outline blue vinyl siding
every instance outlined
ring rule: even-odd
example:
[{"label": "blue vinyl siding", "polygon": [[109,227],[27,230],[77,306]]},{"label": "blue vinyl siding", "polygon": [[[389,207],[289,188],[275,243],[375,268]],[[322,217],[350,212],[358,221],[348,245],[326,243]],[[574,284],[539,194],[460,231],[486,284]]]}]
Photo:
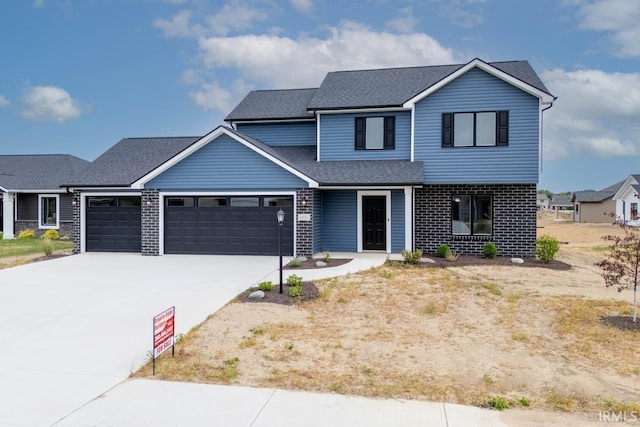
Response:
[{"label": "blue vinyl siding", "polygon": [[313,209],[312,213],[313,227],[312,232],[313,246],[312,250],[314,254],[321,251],[324,249],[324,245],[322,233],[323,210],[322,205],[322,193],[319,191],[314,191],[313,200]]},{"label": "blue vinyl siding", "polygon": [[338,251],[353,252],[357,252],[357,194],[355,190],[332,190],[322,192],[322,222],[323,240],[321,250],[327,249],[332,252]]},{"label": "blue vinyl siding", "polygon": [[221,135],[155,178],[145,185],[146,188],[154,188],[163,190],[172,189],[246,189],[257,190],[265,188],[272,189],[288,189],[299,188],[308,186],[306,182],[257,153],[226,135]]},{"label": "blue vinyl siding", "polygon": [[[539,139],[539,99],[479,69],[473,69],[415,105],[415,161],[424,161],[424,183],[536,183],[538,179]],[[505,147],[471,147],[441,148],[441,114],[445,112],[466,112],[493,111],[509,110],[509,145]]]},{"label": "blue vinyl siding", "polygon": [[[349,160],[397,160],[410,159],[410,145],[411,115],[410,111],[397,111],[399,112],[344,114],[326,114],[320,116],[320,161]],[[383,116],[395,116],[395,150],[355,150],[355,117],[381,117]]]},{"label": "blue vinyl siding", "polygon": [[404,241],[405,225],[404,190],[392,190],[391,195],[391,252],[396,253],[400,252],[405,248]]},{"label": "blue vinyl siding", "polygon": [[271,146],[287,146],[316,145],[316,128],[315,121],[311,122],[301,122],[261,123],[237,124],[237,130],[245,134],[253,137]]}]

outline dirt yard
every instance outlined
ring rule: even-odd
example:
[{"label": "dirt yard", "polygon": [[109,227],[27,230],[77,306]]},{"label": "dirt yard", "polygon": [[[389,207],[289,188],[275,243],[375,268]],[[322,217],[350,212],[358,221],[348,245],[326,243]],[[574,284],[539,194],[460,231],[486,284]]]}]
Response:
[{"label": "dirt yard", "polygon": [[[556,412],[543,419],[564,424],[566,413],[593,423],[601,411],[640,411],[640,331],[624,331],[601,323],[602,316],[631,314],[632,292],[606,288],[598,269],[592,265],[606,253],[601,235],[621,233],[620,228],[607,224],[596,225],[557,221],[549,214],[538,219],[539,235],[550,234],[562,242],[558,260],[572,267],[563,269],[514,265],[498,266],[477,265],[418,268],[395,264],[315,283],[319,290],[319,298],[288,306],[282,304],[231,302],[178,343],[175,358],[163,357],[158,361],[156,378],[341,393],[377,397],[453,402],[483,406],[500,406],[502,401],[514,409],[509,416],[533,409]],[[148,365],[135,375],[150,376]]]}]

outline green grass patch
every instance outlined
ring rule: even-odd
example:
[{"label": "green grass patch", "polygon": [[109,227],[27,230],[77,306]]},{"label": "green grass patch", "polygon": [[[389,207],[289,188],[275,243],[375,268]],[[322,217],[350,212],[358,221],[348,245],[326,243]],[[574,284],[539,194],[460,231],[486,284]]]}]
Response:
[{"label": "green grass patch", "polygon": [[[44,254],[44,248],[45,242],[41,239],[9,239],[5,240],[0,240],[0,258],[4,257],[21,256],[35,254]],[[51,242],[54,252],[64,250],[72,250],[73,246],[73,242],[69,241],[64,241],[52,240]]]}]

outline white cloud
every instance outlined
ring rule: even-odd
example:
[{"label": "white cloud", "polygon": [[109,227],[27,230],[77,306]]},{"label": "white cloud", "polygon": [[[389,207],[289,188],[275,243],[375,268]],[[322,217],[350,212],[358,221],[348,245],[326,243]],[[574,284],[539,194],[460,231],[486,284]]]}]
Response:
[{"label": "white cloud", "polygon": [[2,95],[0,95],[0,107],[5,107],[10,105],[10,103],[8,99],[7,99]]},{"label": "white cloud", "polygon": [[407,7],[399,10],[398,16],[391,20],[386,23],[387,27],[400,33],[410,33],[414,32],[415,27],[419,21],[413,16],[413,12],[411,7]]},{"label": "white cloud", "polygon": [[44,7],[44,0],[33,0],[33,7],[40,8]]},{"label": "white cloud", "polygon": [[350,69],[358,69],[451,63],[454,56],[451,50],[443,47],[433,38],[423,33],[401,34],[394,34],[387,32],[376,32],[359,23],[344,21],[339,26],[329,28],[327,38],[315,38],[300,36],[296,39],[274,35],[245,35],[233,37],[213,37],[200,39],[201,60],[208,69],[218,69],[223,67],[236,69],[243,78],[258,82],[261,86],[274,87],[299,87],[318,86],[327,71]]},{"label": "white cloud", "polygon": [[233,107],[232,96],[231,92],[227,89],[221,86],[216,81],[211,83],[203,83],[199,90],[194,90],[189,93],[189,95],[196,104],[207,110],[214,109],[224,112],[230,112]]},{"label": "white cloud", "polygon": [[22,100],[26,109],[21,111],[21,115],[28,120],[57,122],[61,123],[71,119],[75,119],[85,112],[78,101],[74,100],[68,92],[61,88],[53,86],[36,86],[27,89]]},{"label": "white cloud", "polygon": [[640,2],[636,0],[596,0],[589,2],[584,1],[569,3],[578,6],[578,12],[582,20],[580,24],[580,28],[589,30],[604,31],[612,33],[610,37],[615,47],[615,51],[617,55],[628,57],[635,57],[640,56],[640,24]]},{"label": "white cloud", "polygon": [[207,17],[208,29],[211,33],[221,35],[226,35],[232,31],[246,30],[252,27],[256,21],[263,21],[268,18],[268,14],[263,10],[249,6],[243,1],[233,0],[223,6],[222,10],[216,14]]},{"label": "white cloud", "polygon": [[486,1],[484,0],[450,0],[446,1],[438,0],[433,0],[440,3],[441,3],[440,12],[441,17],[451,20],[456,25],[466,28],[472,28],[484,23],[484,18],[482,10],[478,6]]},{"label": "white cloud", "polygon": [[296,10],[301,13],[310,13],[313,7],[313,3],[312,0],[290,0],[291,3]]},{"label": "white cloud", "polygon": [[162,30],[167,37],[185,37],[198,36],[204,33],[204,28],[198,24],[191,25],[191,20],[192,12],[188,10],[184,10],[179,12],[170,19],[158,18],[154,21],[154,26]]},{"label": "white cloud", "polygon": [[550,159],[561,159],[579,153],[602,157],[640,155],[640,127],[636,119],[640,116],[640,73],[607,73],[600,70],[581,70],[569,72],[561,69],[542,72],[542,78],[552,93],[559,97],[553,107],[545,113],[545,158]]}]

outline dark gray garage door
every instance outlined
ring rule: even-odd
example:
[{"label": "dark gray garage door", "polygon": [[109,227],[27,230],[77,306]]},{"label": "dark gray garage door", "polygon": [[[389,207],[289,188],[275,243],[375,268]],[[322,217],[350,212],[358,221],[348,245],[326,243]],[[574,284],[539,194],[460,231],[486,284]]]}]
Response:
[{"label": "dark gray garage door", "polygon": [[278,226],[276,213],[281,207],[285,213],[285,220],[282,226],[282,254],[287,255],[293,254],[293,198],[289,196],[225,196],[219,197],[205,196],[165,197],[165,254],[189,254],[278,255]]},{"label": "dark gray garage door", "polygon": [[86,214],[86,250],[96,252],[141,252],[141,218],[140,197],[88,197],[87,201]]}]

